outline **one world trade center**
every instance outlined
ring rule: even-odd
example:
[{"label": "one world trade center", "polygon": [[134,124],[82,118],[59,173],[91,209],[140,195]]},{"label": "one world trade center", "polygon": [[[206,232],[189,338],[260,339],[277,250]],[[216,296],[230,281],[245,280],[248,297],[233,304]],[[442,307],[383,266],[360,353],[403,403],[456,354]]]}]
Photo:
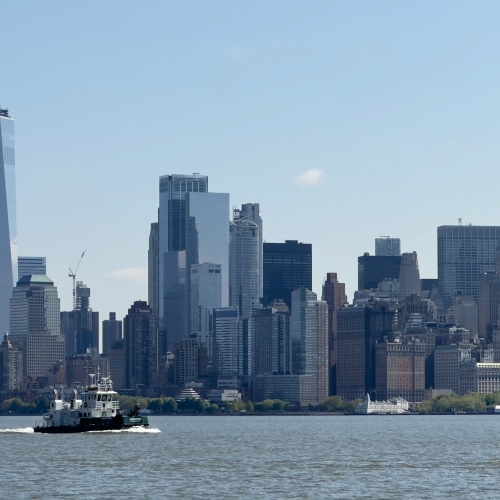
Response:
[{"label": "one world trade center", "polygon": [[8,110],[0,108],[0,339],[3,338],[4,333],[9,330],[10,303],[15,277],[17,278],[17,240],[16,217],[15,169],[14,134],[14,121],[10,116]]}]

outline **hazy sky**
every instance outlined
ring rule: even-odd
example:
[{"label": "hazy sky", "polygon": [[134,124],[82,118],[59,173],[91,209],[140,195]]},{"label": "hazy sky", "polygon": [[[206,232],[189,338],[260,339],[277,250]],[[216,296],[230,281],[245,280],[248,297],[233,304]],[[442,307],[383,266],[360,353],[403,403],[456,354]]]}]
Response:
[{"label": "hazy sky", "polygon": [[147,300],[147,254],[150,223],[157,220],[159,175],[199,172],[208,175],[210,192],[230,192],[232,207],[253,201],[261,204],[265,242],[293,239],[313,244],[314,291],[320,295],[323,276],[333,270],[346,285],[350,301],[357,284],[357,256],[374,251],[374,239],[382,234],[401,238],[403,251],[417,251],[422,277],[436,277],[436,227],[458,220],[479,225],[499,225],[498,168],[500,153],[500,3],[496,1],[256,1],[89,1],[85,2],[0,0],[0,106],[9,108],[16,125],[17,214],[20,255],[46,255],[49,275],[58,287],[62,311],[71,309],[71,282],[67,269],[76,265],[83,250],[87,250],[76,277],[91,287],[91,305],[105,319],[112,310],[122,318],[134,300]]}]

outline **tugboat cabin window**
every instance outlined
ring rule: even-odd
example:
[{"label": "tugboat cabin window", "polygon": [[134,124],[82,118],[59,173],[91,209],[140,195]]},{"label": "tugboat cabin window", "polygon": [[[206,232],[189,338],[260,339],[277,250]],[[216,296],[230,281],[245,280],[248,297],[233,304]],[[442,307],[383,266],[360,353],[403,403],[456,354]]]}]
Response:
[{"label": "tugboat cabin window", "polygon": [[101,399],[101,395],[98,395],[97,397],[97,401],[100,401]]},{"label": "tugboat cabin window", "polygon": [[102,401],[107,401],[108,397],[107,399],[107,395],[102,395]]}]

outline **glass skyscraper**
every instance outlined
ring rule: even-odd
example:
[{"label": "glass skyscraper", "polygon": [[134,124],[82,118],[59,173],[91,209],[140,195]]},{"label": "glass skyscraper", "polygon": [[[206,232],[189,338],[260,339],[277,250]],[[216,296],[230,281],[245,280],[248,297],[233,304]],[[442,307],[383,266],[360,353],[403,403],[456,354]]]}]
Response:
[{"label": "glass skyscraper", "polygon": [[473,297],[477,305],[479,298],[479,291],[480,275],[486,272],[495,270],[495,261],[497,249],[500,243],[500,226],[488,226],[456,225],[454,226],[441,226],[437,228],[438,246],[438,287],[439,293],[446,306],[451,306],[456,292],[460,292],[464,295]]},{"label": "glass skyscraper", "polygon": [[241,317],[250,318],[255,310],[261,307],[261,301],[263,289],[263,262],[262,221],[259,211],[259,204],[244,204],[241,209],[235,209],[230,229],[230,305],[239,308]]},{"label": "glass skyscraper", "polygon": [[20,279],[24,276],[31,275],[46,275],[46,257],[37,257],[19,256],[18,259],[18,279]]},{"label": "glass skyscraper", "polygon": [[10,116],[8,110],[0,108],[0,237],[0,330],[2,334],[9,329],[9,321],[10,301],[14,284],[14,280],[17,276],[17,239],[16,216],[15,169],[15,156],[14,121]]},{"label": "glass skyscraper", "polygon": [[168,351],[174,352],[174,343],[187,334],[188,328],[188,283],[189,275],[186,268],[186,200],[188,192],[208,192],[208,177],[197,174],[187,175],[173,175],[161,176],[159,180],[158,242],[158,314],[161,332],[161,336],[166,334]]}]

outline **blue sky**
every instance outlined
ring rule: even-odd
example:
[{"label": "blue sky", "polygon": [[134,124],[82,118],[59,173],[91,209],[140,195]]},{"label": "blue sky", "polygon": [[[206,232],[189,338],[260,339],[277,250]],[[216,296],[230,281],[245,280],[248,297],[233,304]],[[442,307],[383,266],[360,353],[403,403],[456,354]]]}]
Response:
[{"label": "blue sky", "polygon": [[424,1],[209,2],[129,1],[84,2],[0,0],[0,106],[8,107],[16,123],[16,153],[19,249],[22,255],[46,255],[49,275],[59,289],[62,311],[71,308],[71,279],[66,275],[86,249],[77,277],[92,289],[91,306],[105,318],[111,310],[123,317],[133,300],[147,299],[147,257],[149,226],[157,217],[159,175],[198,172],[208,175],[211,192],[230,192],[232,207],[252,201],[261,203],[265,241],[275,242],[293,239],[313,244],[313,290],[320,295],[322,279],[327,272],[337,272],[351,299],[357,284],[357,256],[374,251],[374,239],[382,234],[402,238],[402,251],[417,251],[422,277],[436,277],[436,227],[462,221],[479,225],[499,225],[497,172],[500,155],[500,39],[498,2]]}]

